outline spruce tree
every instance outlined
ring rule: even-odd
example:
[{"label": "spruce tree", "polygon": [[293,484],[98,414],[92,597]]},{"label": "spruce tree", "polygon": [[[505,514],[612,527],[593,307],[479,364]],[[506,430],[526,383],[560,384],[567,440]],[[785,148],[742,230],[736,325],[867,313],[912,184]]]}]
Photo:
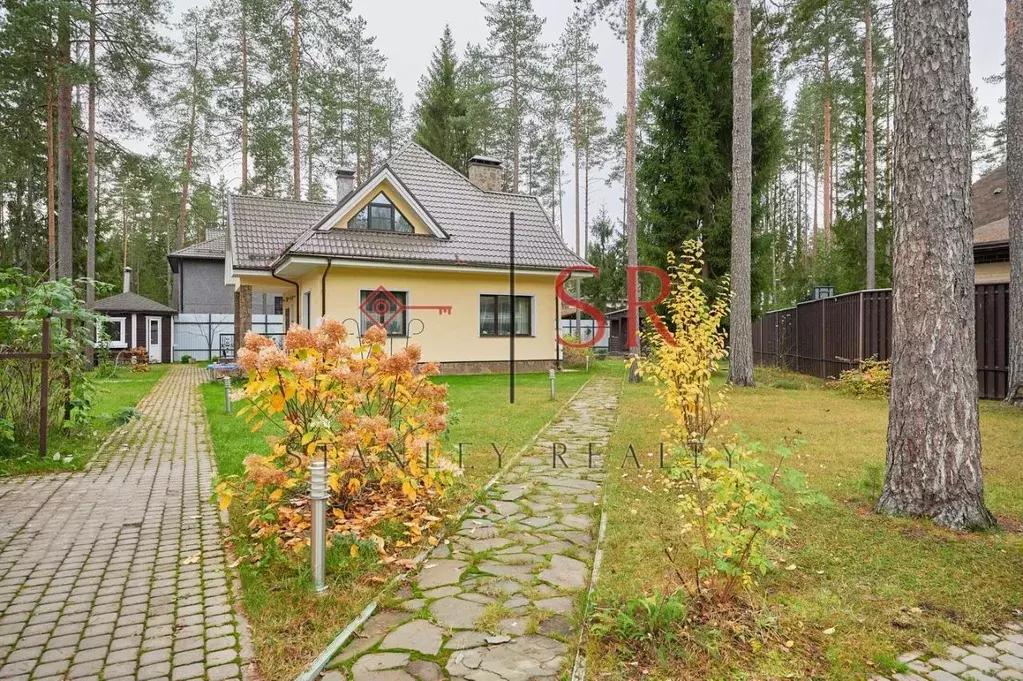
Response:
[{"label": "spruce tree", "polygon": [[[639,150],[638,184],[642,196],[645,260],[666,267],[665,255],[668,250],[679,251],[686,239],[701,239],[705,248],[707,276],[717,278],[730,270],[731,231],[732,47],[727,14],[721,15],[719,5],[712,0],[681,0],[663,15],[655,56],[648,64],[642,107],[647,142]],[[782,149],[781,101],[773,89],[771,66],[762,35],[757,35],[755,15],[752,54],[752,219],[754,235],[758,234],[763,212],[763,198],[779,165]],[[754,301],[763,284],[757,268],[765,243],[755,236],[752,249]]]},{"label": "spruce tree", "polygon": [[467,131],[465,126],[466,108],[459,81],[458,60],[450,26],[445,26],[444,33],[438,46],[434,51],[428,70],[420,82],[417,107],[418,120],[414,137],[416,142],[453,167],[465,172],[467,159],[462,156],[468,148],[466,137]]}]

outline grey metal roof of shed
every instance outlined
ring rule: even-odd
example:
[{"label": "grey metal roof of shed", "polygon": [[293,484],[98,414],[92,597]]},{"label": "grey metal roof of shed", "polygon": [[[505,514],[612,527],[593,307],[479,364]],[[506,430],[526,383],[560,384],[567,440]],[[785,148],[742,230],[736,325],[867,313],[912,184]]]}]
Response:
[{"label": "grey metal roof of shed", "polygon": [[267,269],[288,254],[359,260],[392,261],[477,267],[507,267],[509,263],[509,213],[516,212],[516,266],[525,269],[559,270],[567,266],[585,264],[564,243],[537,199],[527,195],[487,192],[473,185],[468,179],[415,143],[408,143],[381,166],[390,170],[448,236],[444,239],[427,235],[332,229],[321,231],[314,229],[338,204],[231,196],[232,251],[235,268]]},{"label": "grey metal roof of shed", "polygon": [[91,306],[92,310],[100,312],[133,312],[167,314],[176,314],[177,310],[132,292],[123,292],[118,294],[98,300]]},{"label": "grey metal roof of shed", "polygon": [[220,259],[224,258],[226,250],[226,230],[207,230],[207,240],[191,245],[168,254],[167,258],[176,259],[192,258],[199,259]]}]

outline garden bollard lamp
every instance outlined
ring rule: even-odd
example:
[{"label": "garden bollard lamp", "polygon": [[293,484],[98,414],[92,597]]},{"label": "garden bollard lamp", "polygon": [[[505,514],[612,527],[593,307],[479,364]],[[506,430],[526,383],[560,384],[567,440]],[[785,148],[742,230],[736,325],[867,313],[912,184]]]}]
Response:
[{"label": "garden bollard lamp", "polygon": [[231,380],[229,376],[225,376],[222,380],[224,385],[225,395],[225,403],[226,413],[230,414],[232,411],[231,397],[230,393],[231,389]]},{"label": "garden bollard lamp", "polygon": [[555,371],[553,368],[549,370],[550,392],[550,400],[555,400]]},{"label": "garden bollard lamp", "polygon": [[310,462],[310,491],[309,496],[311,503],[311,569],[315,591],[320,594],[326,590],[325,577],[326,523],[326,501],[328,497],[327,482],[327,466],[325,461],[319,460]]}]

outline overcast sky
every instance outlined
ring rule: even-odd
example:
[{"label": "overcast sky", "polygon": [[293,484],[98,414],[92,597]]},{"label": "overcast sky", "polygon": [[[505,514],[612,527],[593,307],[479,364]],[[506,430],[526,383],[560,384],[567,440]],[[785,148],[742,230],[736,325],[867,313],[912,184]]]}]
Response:
[{"label": "overcast sky", "polygon": [[[418,82],[441,35],[445,24],[450,24],[460,51],[467,42],[484,43],[488,34],[483,7],[478,0],[353,0],[353,11],[367,19],[369,34],[377,36],[377,46],[388,59],[387,73],[396,80],[408,107],[414,100]],[[985,83],[983,79],[1001,70],[1004,54],[1004,0],[969,0],[971,11],[971,70],[980,105],[987,107],[993,119],[1000,117],[1003,87]],[[600,47],[600,59],[608,86],[607,94],[613,105],[609,117],[623,108],[625,82],[624,47],[605,24],[599,24],[594,36]],[[556,41],[575,5],[574,0],[536,0],[533,7],[546,21],[541,39],[549,44]],[[602,182],[595,182],[591,191],[591,217],[603,202],[614,216],[620,213],[620,188],[605,188]],[[565,223],[566,233],[572,229],[571,186],[566,188]],[[173,0],[177,10],[201,4],[201,0]],[[570,169],[566,164],[566,178],[570,178]]]}]

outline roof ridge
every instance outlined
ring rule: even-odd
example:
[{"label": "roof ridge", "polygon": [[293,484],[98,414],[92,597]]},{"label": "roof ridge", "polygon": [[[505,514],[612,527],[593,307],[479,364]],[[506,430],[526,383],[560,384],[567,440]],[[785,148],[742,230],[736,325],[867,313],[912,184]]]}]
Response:
[{"label": "roof ridge", "polygon": [[270,197],[248,194],[228,193],[228,199],[240,198],[245,199],[254,199],[264,201],[284,202],[301,204],[322,205],[335,205],[335,201],[321,200],[299,199],[288,197]]}]

